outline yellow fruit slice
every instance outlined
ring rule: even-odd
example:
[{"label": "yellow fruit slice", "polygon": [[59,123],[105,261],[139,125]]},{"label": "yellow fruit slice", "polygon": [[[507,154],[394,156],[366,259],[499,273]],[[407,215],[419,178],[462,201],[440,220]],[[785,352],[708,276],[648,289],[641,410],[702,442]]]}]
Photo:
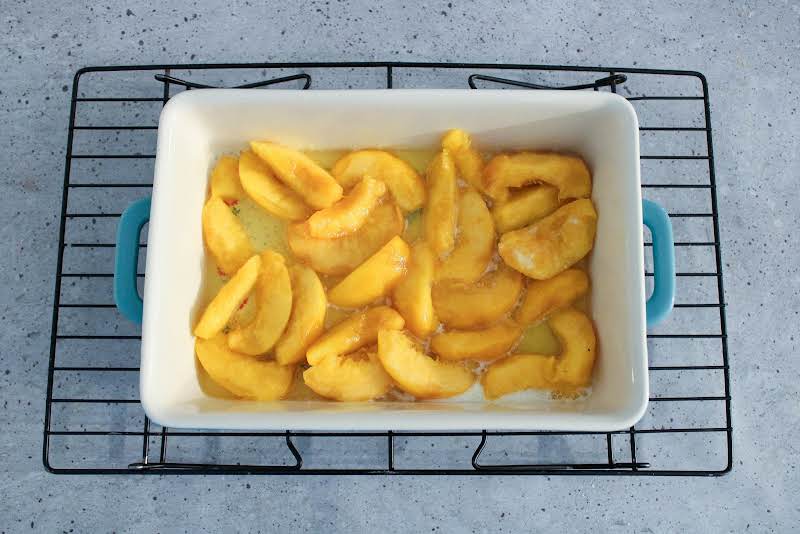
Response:
[{"label": "yellow fruit slice", "polygon": [[347,154],[337,161],[332,170],[332,174],[339,184],[346,189],[353,188],[363,177],[371,177],[385,183],[398,206],[405,212],[415,211],[425,203],[425,190],[423,182],[418,173],[408,163],[388,152],[380,150],[359,150]]},{"label": "yellow fruit slice", "polygon": [[529,277],[538,280],[548,279],[570,267],[589,253],[593,246],[598,216],[590,199],[579,199],[563,206],[551,214],[530,226],[503,234],[500,240],[498,250],[505,263]]},{"label": "yellow fruit slice", "polygon": [[287,241],[292,252],[298,259],[307,264],[320,274],[341,275],[350,273],[394,237],[400,234],[404,227],[404,219],[399,209],[391,201],[376,207],[370,214],[364,225],[353,233],[335,239],[324,239],[311,237],[307,223],[290,224],[287,231]]},{"label": "yellow fruit slice", "polygon": [[431,340],[431,350],[445,360],[492,360],[504,355],[512,348],[522,335],[522,330],[514,321],[506,320],[486,329],[467,331],[451,331],[435,335]]},{"label": "yellow fruit slice", "polygon": [[402,329],[404,325],[404,319],[394,310],[386,306],[379,306],[360,312],[355,313],[330,329],[313,343],[307,352],[307,360],[310,365],[317,365],[325,356],[346,354],[353,352],[362,347],[375,343],[380,329],[392,330]]},{"label": "yellow fruit slice", "polygon": [[239,161],[239,175],[242,186],[249,196],[260,206],[272,215],[284,219],[296,221],[305,219],[312,213],[311,209],[300,196],[278,180],[268,165],[251,151],[247,150],[241,153]]},{"label": "yellow fruit slice", "polygon": [[522,152],[514,154],[501,154],[493,158],[484,168],[484,181],[487,193],[495,199],[501,201],[508,200],[509,188],[520,187],[536,182],[549,184],[558,187],[560,200],[577,198],[587,198],[591,196],[592,183],[590,171],[581,157],[549,152]]},{"label": "yellow fruit slice", "polygon": [[408,246],[400,237],[396,236],[328,292],[328,298],[332,304],[342,307],[359,307],[370,303],[390,292],[406,273],[410,250]]},{"label": "yellow fruit slice", "polygon": [[435,257],[429,246],[423,240],[412,245],[407,275],[395,287],[393,294],[393,305],[405,319],[407,328],[415,335],[422,338],[427,337],[437,326],[438,321],[433,306],[431,291],[435,270]]},{"label": "yellow fruit slice", "polygon": [[554,311],[568,306],[578,298],[587,293],[589,286],[589,279],[587,274],[579,269],[568,269],[547,280],[534,280],[529,283],[525,297],[515,316],[521,324],[534,324],[544,319]]},{"label": "yellow fruit slice", "polygon": [[240,182],[239,175],[239,163],[238,158],[228,155],[224,155],[220,157],[211,174],[211,196],[217,196],[229,202],[238,201],[245,197],[245,193]]},{"label": "yellow fruit slice", "polygon": [[475,191],[466,191],[461,196],[458,209],[458,235],[455,247],[450,255],[436,271],[436,280],[444,280],[448,279],[471,283],[477,281],[484,273],[491,259],[495,246],[496,240],[493,219],[481,195]]},{"label": "yellow fruit slice", "polygon": [[225,273],[231,274],[236,272],[254,253],[252,246],[246,233],[238,218],[233,213],[228,205],[220,197],[212,197],[206,203],[202,211],[202,222],[203,234],[206,245],[217,266]]},{"label": "yellow fruit slice", "polygon": [[370,213],[380,201],[381,197],[386,193],[386,185],[381,181],[366,177],[355,186],[350,193],[331,207],[315,212],[308,220],[308,227],[310,235],[317,238],[334,238],[357,231],[366,221]]},{"label": "yellow fruit slice", "polygon": [[548,185],[537,185],[524,188],[512,194],[506,202],[496,202],[492,209],[492,213],[498,232],[503,233],[526,226],[554,212],[559,206],[558,189]]},{"label": "yellow fruit slice", "polygon": [[261,259],[258,255],[254,255],[224,285],[206,308],[195,328],[194,332],[196,336],[205,339],[209,339],[215,336],[222,330],[253,288],[257,280],[261,265]]},{"label": "yellow fruit slice", "polygon": [[298,363],[305,359],[306,349],[322,334],[327,308],[327,300],[324,288],[318,276],[312,269],[298,264],[290,267],[289,271],[292,293],[292,310],[285,330],[275,346],[275,358],[277,362],[283,365]]},{"label": "yellow fruit slice", "polygon": [[434,159],[429,166],[427,173],[428,177],[428,202],[424,212],[424,236],[434,252],[441,259],[445,258],[453,248],[455,243],[455,228],[457,216],[457,197],[456,170],[452,157],[448,151],[443,150]]},{"label": "yellow fruit slice", "polygon": [[224,334],[208,340],[196,338],[195,351],[202,366],[213,380],[235,395],[247,399],[265,401],[281,399],[287,394],[292,384],[295,372],[294,366],[283,366],[273,361],[259,360],[251,356],[240,354],[231,350]]},{"label": "yellow fruit slice", "polygon": [[448,280],[434,284],[432,292],[433,304],[440,321],[449,327],[465,329],[487,326],[495,322],[505,315],[516,303],[523,286],[522,276],[517,272],[501,264],[497,270],[489,273],[476,283],[468,284]]},{"label": "yellow fruit slice", "polygon": [[263,354],[270,350],[282,334],[288,321],[292,306],[292,289],[290,279],[283,256],[270,250],[266,250],[260,254],[261,260],[261,268],[256,285],[256,302],[257,310],[254,319],[246,325],[231,332],[229,336],[229,345],[232,350],[251,355],[258,355]]},{"label": "yellow fruit slice", "polygon": [[391,377],[386,373],[378,359],[376,354],[358,353],[346,355],[330,355],[325,357],[316,365],[304,371],[303,376],[306,385],[319,395],[331,399],[339,401],[366,401],[381,397],[387,393],[392,385]]},{"label": "yellow fruit slice", "polygon": [[310,158],[301,152],[274,143],[253,141],[250,145],[255,154],[267,163],[278,178],[303,198],[307,204],[316,209],[323,209],[332,205],[342,197],[343,189],[330,174]]},{"label": "yellow fruit slice", "polygon": [[552,379],[555,373],[556,357],[538,354],[516,354],[493,363],[487,368],[481,379],[485,398],[492,400],[519,391],[530,389],[552,389]]},{"label": "yellow fruit slice", "polygon": [[483,159],[480,154],[472,145],[472,141],[470,135],[464,131],[459,129],[454,129],[449,131],[443,136],[442,143],[442,147],[451,153],[459,173],[463,179],[479,192],[484,191],[483,176],[483,168],[484,164]]},{"label": "yellow fruit slice", "polygon": [[400,330],[381,330],[378,335],[378,355],[384,368],[402,390],[420,399],[431,399],[451,397],[463,393],[474,383],[475,375],[468,369],[456,363],[438,361],[419,351],[411,340]]}]

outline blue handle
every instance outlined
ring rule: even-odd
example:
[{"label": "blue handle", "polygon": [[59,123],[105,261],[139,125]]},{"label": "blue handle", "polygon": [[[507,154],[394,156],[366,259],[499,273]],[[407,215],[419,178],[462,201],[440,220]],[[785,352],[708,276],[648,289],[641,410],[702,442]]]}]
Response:
[{"label": "blue handle", "polygon": [[123,213],[120,220],[117,233],[115,255],[114,280],[113,289],[116,306],[125,317],[134,322],[142,323],[143,301],[137,290],[137,274],[139,250],[139,240],[142,227],[149,221],[150,216],[151,198],[147,197],[130,204]]},{"label": "blue handle", "polygon": [[654,285],[652,294],[646,303],[646,316],[647,326],[651,327],[662,321],[669,314],[673,307],[675,292],[675,268],[674,245],[672,227],[667,212],[659,205],[644,198],[642,202],[643,214],[643,222],[650,230],[652,236],[653,270]]}]

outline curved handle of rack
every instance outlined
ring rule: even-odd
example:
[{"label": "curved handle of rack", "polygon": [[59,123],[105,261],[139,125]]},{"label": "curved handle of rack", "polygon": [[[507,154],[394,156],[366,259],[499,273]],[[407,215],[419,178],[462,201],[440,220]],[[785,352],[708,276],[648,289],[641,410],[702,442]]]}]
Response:
[{"label": "curved handle of rack", "polygon": [[121,217],[117,231],[115,251],[115,259],[113,284],[114,300],[117,307],[122,314],[131,321],[138,323],[142,323],[143,301],[137,289],[137,274],[139,251],[139,242],[141,230],[149,220],[150,214],[151,198],[147,197],[134,202],[126,208]]},{"label": "curved handle of rack", "polygon": [[652,236],[653,270],[653,292],[646,302],[646,316],[647,326],[651,327],[657,324],[667,317],[673,307],[675,292],[675,267],[674,244],[671,222],[667,213],[660,205],[643,198],[642,204],[643,212],[643,222],[650,230]]}]

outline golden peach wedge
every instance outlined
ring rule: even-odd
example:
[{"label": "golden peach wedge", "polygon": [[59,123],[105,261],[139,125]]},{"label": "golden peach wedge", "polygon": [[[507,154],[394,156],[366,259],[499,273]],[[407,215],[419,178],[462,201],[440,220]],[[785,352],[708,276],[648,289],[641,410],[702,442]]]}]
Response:
[{"label": "golden peach wedge", "polygon": [[374,343],[377,339],[379,330],[398,330],[403,328],[405,320],[394,310],[386,306],[378,306],[362,312],[354,313],[344,320],[327,331],[310,346],[306,354],[308,363],[313,366],[318,364],[325,356],[347,354]]},{"label": "golden peach wedge", "polygon": [[267,163],[278,178],[303,198],[307,204],[316,209],[323,209],[331,206],[341,198],[343,192],[342,188],[327,171],[303,153],[275,143],[253,141],[250,145],[255,154]]},{"label": "golden peach wedge", "polygon": [[442,150],[428,166],[428,199],[424,215],[424,236],[434,252],[441,259],[445,258],[453,249],[455,242],[455,229],[457,221],[457,200],[458,190],[456,180],[456,170],[452,157],[448,151]]},{"label": "golden peach wedge", "polygon": [[538,280],[546,280],[569,268],[589,253],[593,246],[597,222],[597,214],[591,200],[587,199],[579,199],[563,206],[551,214],[530,226],[503,234],[500,240],[498,250],[505,263],[529,277]]},{"label": "golden peach wedge", "polygon": [[220,270],[228,274],[235,273],[254,253],[251,243],[240,221],[227,204],[219,197],[211,197],[206,203],[202,211],[202,226],[205,243],[212,257]]},{"label": "golden peach wedge", "polygon": [[436,271],[436,280],[454,280],[470,283],[477,281],[484,273],[491,259],[495,247],[496,239],[493,219],[481,195],[475,191],[466,191],[461,196],[458,209],[458,235],[454,249],[450,255]]},{"label": "golden peach wedge", "polygon": [[503,233],[526,226],[552,213],[559,207],[558,192],[557,188],[547,185],[535,185],[523,188],[518,192],[513,193],[505,202],[496,202],[492,209],[492,213],[498,232]]},{"label": "golden peach wedge", "polygon": [[513,320],[505,320],[486,329],[478,330],[450,331],[435,335],[431,340],[431,350],[445,360],[455,361],[460,360],[493,360],[507,353],[521,337],[523,331]]},{"label": "golden peach wedge", "polygon": [[311,237],[307,223],[298,223],[289,225],[287,232],[288,245],[294,255],[301,261],[307,264],[319,273],[330,275],[342,275],[350,273],[394,237],[399,235],[404,230],[404,219],[399,209],[392,202],[386,202],[373,209],[366,222],[355,232],[338,238],[328,239]]},{"label": "golden peach wedge", "polygon": [[557,310],[568,306],[577,299],[587,293],[589,286],[589,277],[583,270],[571,268],[566,270],[547,280],[532,280],[528,285],[526,294],[521,305],[517,311],[515,317],[522,324],[535,324],[546,318],[549,314]]},{"label": "golden peach wedge", "polygon": [[378,204],[386,191],[386,187],[383,182],[366,176],[362,181],[355,186],[352,191],[331,207],[315,212],[308,220],[309,233],[316,238],[334,238],[355,232],[365,223],[370,213]]},{"label": "golden peach wedge", "polygon": [[354,308],[368,304],[383,296],[388,295],[406,273],[410,250],[408,246],[401,237],[396,236],[328,292],[328,298],[335,306]]},{"label": "golden peach wedge", "polygon": [[475,283],[469,284],[448,280],[437,283],[433,286],[432,297],[435,310],[441,322],[450,328],[470,329],[487,326],[497,321],[513,308],[517,301],[523,285],[522,275],[502,264],[497,270],[486,274],[482,279]]},{"label": "golden peach wedge", "polygon": [[234,203],[244,198],[246,194],[241,185],[239,175],[239,163],[238,158],[228,155],[222,155],[218,161],[211,173],[211,196],[217,196],[229,203]]},{"label": "golden peach wedge", "polygon": [[516,392],[528,389],[552,389],[552,380],[555,373],[556,357],[538,354],[516,354],[490,364],[481,379],[485,398],[492,400]]},{"label": "golden peach wedge", "polygon": [[270,250],[266,250],[260,254],[261,260],[261,267],[256,285],[256,313],[254,319],[249,323],[231,332],[228,338],[230,348],[235,351],[251,355],[261,355],[270,350],[282,334],[288,321],[292,307],[292,290],[290,278],[283,256]]},{"label": "golden peach wedge", "polygon": [[434,399],[451,397],[463,393],[474,383],[475,375],[468,369],[457,363],[438,361],[419,351],[415,346],[412,340],[401,331],[395,330],[381,330],[378,335],[378,355],[385,370],[402,390],[420,399]]},{"label": "golden peach wedge", "polygon": [[337,161],[332,169],[332,174],[342,187],[349,190],[365,177],[370,177],[381,181],[385,183],[398,206],[405,212],[411,212],[421,207],[425,201],[425,189],[423,181],[417,172],[408,163],[388,152],[380,150],[358,150],[345,155]]},{"label": "golden peach wedge", "polygon": [[410,259],[406,276],[400,280],[393,293],[393,304],[406,321],[406,327],[415,335],[422,338],[427,336],[437,327],[438,321],[432,304],[431,291],[435,270],[435,257],[429,246],[423,240],[412,245]]},{"label": "golden peach wedge", "polygon": [[269,213],[279,218],[294,221],[304,220],[312,213],[311,209],[300,196],[277,179],[268,165],[251,151],[247,150],[241,153],[239,160],[239,175],[242,186],[249,196],[261,207]]},{"label": "golden peach wedge", "polygon": [[205,339],[209,339],[215,336],[222,330],[253,288],[257,280],[261,265],[261,257],[255,254],[228,280],[206,308],[195,328],[194,332],[196,336]]},{"label": "golden peach wedge", "polygon": [[471,135],[462,130],[458,129],[454,129],[447,132],[442,139],[442,147],[451,153],[459,173],[462,178],[475,189],[480,192],[484,191],[483,176],[483,170],[484,164],[483,159],[479,152],[472,145]]},{"label": "golden peach wedge", "polygon": [[596,356],[596,337],[592,321],[587,315],[573,308],[568,308],[555,312],[548,321],[548,325],[559,340],[562,348],[553,381],[556,386],[571,388],[588,387],[591,383],[591,376]]},{"label": "golden peach wedge", "polygon": [[381,397],[387,393],[392,385],[391,377],[386,373],[376,355],[363,352],[345,355],[330,355],[325,357],[317,364],[303,372],[303,377],[306,385],[319,395],[331,399],[339,401],[366,401]]},{"label": "golden peach wedge", "polygon": [[496,200],[503,201],[508,200],[509,188],[520,187],[534,183],[543,183],[558,187],[560,200],[579,198],[588,198],[591,194],[592,185],[591,174],[583,159],[576,156],[547,152],[521,152],[514,154],[501,154],[493,157],[484,169],[484,181],[487,193]]},{"label": "golden peach wedge", "polygon": [[300,362],[305,359],[305,354],[308,347],[322,334],[327,310],[327,300],[324,288],[317,274],[311,269],[305,266],[297,264],[290,267],[289,271],[292,293],[292,310],[284,332],[277,342],[274,351],[276,361],[282,365],[286,365]]}]

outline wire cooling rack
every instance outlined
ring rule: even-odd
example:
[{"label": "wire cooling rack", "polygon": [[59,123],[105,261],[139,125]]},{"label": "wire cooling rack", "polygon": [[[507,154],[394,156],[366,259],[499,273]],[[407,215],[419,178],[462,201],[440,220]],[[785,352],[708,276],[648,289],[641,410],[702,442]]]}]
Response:
[{"label": "wire cooling rack", "polygon": [[[84,68],[75,74],[72,90],[57,260],[42,458],[48,472],[74,474],[152,473],[345,474],[404,474],[463,475],[486,474],[720,475],[731,470],[732,457],[728,354],[708,86],[702,74],[688,71],[566,66],[376,62],[372,63],[290,63],[111,66]],[[115,228],[122,210],[131,202],[151,192],[159,109],[177,92],[204,87],[308,89],[313,88],[379,88],[462,87],[525,90],[545,88],[618,92],[631,102],[639,115],[643,194],[669,209],[676,241],[677,301],[671,317],[648,335],[651,393],[648,412],[635,427],[612,433],[540,432],[309,432],[296,429],[277,432],[188,431],[159,427],[144,415],[138,397],[140,330],[116,312],[111,293]],[[652,283],[652,259],[645,229],[647,283]],[[139,280],[142,284],[146,239],[142,237]]]}]

